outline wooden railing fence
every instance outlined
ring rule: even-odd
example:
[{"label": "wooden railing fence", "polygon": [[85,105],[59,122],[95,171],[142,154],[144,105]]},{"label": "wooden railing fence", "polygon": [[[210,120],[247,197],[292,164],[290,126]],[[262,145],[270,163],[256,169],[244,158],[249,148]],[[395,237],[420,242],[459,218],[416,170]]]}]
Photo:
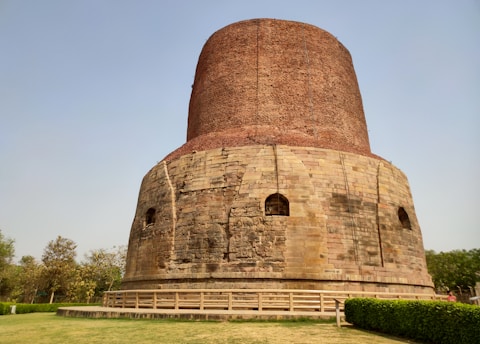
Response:
[{"label": "wooden railing fence", "polygon": [[317,311],[323,313],[335,313],[335,305],[336,301],[341,303],[341,311],[343,311],[343,301],[348,298],[357,297],[365,297],[386,299],[446,300],[446,296],[433,294],[397,293],[365,292],[343,291],[309,290],[250,289],[160,289],[156,290],[125,290],[105,292],[103,298],[103,306],[114,308],[155,309],[194,310],[226,310],[230,311],[237,310],[272,311],[285,311],[289,312],[302,311]]}]

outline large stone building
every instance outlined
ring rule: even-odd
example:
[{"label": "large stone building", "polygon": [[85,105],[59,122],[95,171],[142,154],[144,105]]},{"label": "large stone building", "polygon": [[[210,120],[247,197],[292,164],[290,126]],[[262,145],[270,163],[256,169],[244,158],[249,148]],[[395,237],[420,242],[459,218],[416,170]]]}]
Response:
[{"label": "large stone building", "polygon": [[146,174],[141,185],[137,208],[130,235],[124,289],[163,288],[273,288],[351,290],[433,293],[433,284],[427,271],[422,238],[407,178],[399,169],[371,152],[362,102],[350,54],[346,48],[332,35],[312,25],[282,20],[258,19],[234,23],[214,33],[205,44],[199,58],[190,103],[186,143],[166,157]]}]

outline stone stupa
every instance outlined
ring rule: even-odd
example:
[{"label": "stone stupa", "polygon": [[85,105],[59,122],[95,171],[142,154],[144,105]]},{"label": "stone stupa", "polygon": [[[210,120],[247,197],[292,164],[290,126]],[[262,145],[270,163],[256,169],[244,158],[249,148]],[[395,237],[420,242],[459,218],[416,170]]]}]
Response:
[{"label": "stone stupa", "polygon": [[232,24],[214,33],[205,44],[199,58],[190,102],[186,143],[171,153],[149,171],[143,179],[129,241],[126,271],[122,285],[123,289],[207,288],[271,288],[433,293],[433,284],[427,270],[421,232],[407,178],[397,167],[371,152],[361,97],[351,57],[347,49],[331,34],[309,24],[273,19],[253,19]]}]

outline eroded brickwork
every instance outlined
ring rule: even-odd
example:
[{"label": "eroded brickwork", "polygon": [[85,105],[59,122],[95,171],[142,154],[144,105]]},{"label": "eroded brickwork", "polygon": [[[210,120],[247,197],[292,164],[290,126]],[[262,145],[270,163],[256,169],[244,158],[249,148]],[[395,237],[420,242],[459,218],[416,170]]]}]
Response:
[{"label": "eroded brickwork", "polygon": [[328,148],[367,155],[371,154],[360,92],[350,54],[346,48],[329,33],[314,26],[296,22],[268,19],[259,19],[240,22],[228,26],[214,33],[206,43],[200,55],[190,101],[186,146],[172,153],[171,159],[190,152],[215,148],[257,144],[282,144]]}]

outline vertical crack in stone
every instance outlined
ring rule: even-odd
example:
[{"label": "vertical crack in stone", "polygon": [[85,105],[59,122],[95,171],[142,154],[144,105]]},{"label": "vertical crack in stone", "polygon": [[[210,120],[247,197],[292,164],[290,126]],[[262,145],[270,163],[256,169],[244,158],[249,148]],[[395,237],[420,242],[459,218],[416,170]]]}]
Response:
[{"label": "vertical crack in stone", "polygon": [[380,177],[379,179],[381,165],[383,164],[379,162],[377,167],[376,184],[377,197],[376,208],[376,221],[378,237],[379,253],[380,251],[381,266],[384,267],[383,247],[382,243],[382,239],[380,227],[379,206],[381,202],[380,191]]},{"label": "vertical crack in stone", "polygon": [[175,191],[170,179],[170,178],[166,162],[164,161],[163,160],[163,165],[166,178],[169,187],[170,193],[171,206],[172,218],[172,232],[171,236],[172,240],[171,245],[171,250],[170,255],[171,259],[174,259],[175,247],[175,242],[176,220],[176,204]]},{"label": "vertical crack in stone", "polygon": [[357,225],[355,215],[353,209],[352,209],[350,193],[348,179],[345,166],[344,158],[344,154],[340,152],[340,155],[339,153],[342,168],[345,186],[347,206],[347,209],[350,215],[351,220],[352,224],[352,236],[354,256],[356,263],[359,264],[358,242],[358,238],[356,233]]},{"label": "vertical crack in stone", "polygon": [[317,133],[316,120],[314,111],[313,96],[313,92],[311,82],[311,74],[310,59],[308,51],[307,42],[305,35],[305,23],[302,27],[302,35],[303,47],[306,65],[306,80],[307,84],[308,102],[310,113],[310,117],[312,124],[314,138],[317,139]]}]

